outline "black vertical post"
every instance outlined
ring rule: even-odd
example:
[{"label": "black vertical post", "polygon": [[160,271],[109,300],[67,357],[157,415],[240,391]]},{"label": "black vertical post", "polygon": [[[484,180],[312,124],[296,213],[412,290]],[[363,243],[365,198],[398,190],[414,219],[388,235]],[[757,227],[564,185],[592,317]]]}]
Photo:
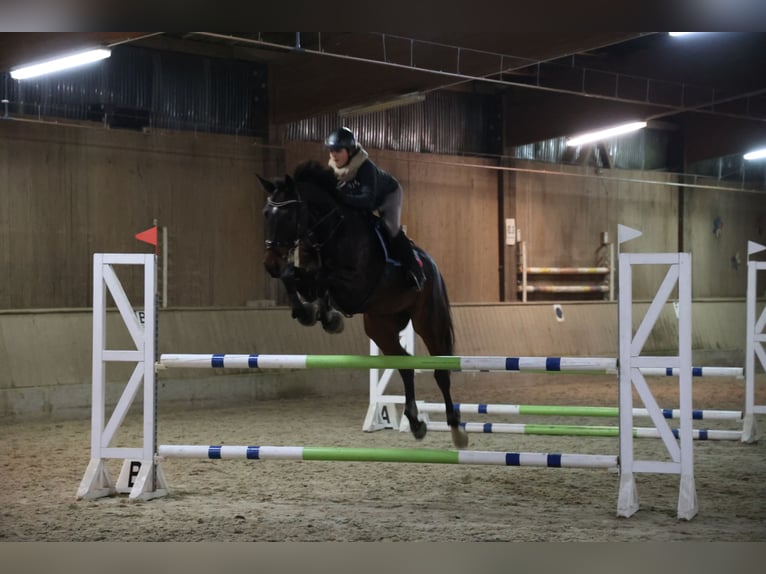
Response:
[{"label": "black vertical post", "polygon": [[[498,164],[501,169],[498,169],[497,183],[498,189],[498,242],[499,252],[498,256],[499,260],[499,302],[506,302],[506,272],[508,260],[506,256],[505,233],[506,233],[505,226],[506,209],[505,198],[505,172],[504,168],[508,162],[503,159],[506,148],[506,136],[507,132],[506,121],[506,111],[509,105],[507,93],[499,98],[499,111],[497,116],[499,129],[497,131],[498,136],[499,150],[501,156]],[[511,207],[515,212],[515,200]],[[515,261],[511,260],[511,262],[515,267]]]}]

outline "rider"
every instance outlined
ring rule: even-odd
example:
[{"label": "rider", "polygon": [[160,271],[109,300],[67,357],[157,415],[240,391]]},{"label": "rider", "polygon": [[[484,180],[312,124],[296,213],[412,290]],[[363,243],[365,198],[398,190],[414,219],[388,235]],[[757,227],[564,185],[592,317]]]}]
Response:
[{"label": "rider", "polygon": [[368,154],[356,140],[354,133],[345,126],[329,134],[325,140],[325,147],[330,151],[328,164],[334,171],[338,181],[338,189],[342,192],[342,201],[349,206],[371,211],[378,210],[388,232],[394,258],[401,261],[415,290],[420,291],[425,280],[421,262],[415,257],[412,243],[405,234],[400,222],[403,190],[396,178],[381,169],[369,158]]}]

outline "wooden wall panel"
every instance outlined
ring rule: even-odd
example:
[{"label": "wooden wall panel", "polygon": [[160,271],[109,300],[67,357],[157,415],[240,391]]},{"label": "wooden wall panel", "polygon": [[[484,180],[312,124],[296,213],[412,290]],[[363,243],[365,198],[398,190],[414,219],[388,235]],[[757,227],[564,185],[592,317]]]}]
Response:
[{"label": "wooden wall panel", "polygon": [[[600,233],[608,230],[608,205],[606,199],[609,193],[595,182],[589,182],[583,178],[541,173],[518,172],[516,176],[517,196],[517,225],[527,249],[528,264],[532,266],[594,266],[599,260]],[[516,166],[526,170],[533,167],[526,162]]]},{"label": "wooden wall panel", "polygon": [[404,215],[409,235],[435,259],[443,274],[453,301],[468,302],[499,301],[498,256],[498,190],[496,171],[458,166],[452,158],[441,156],[428,156],[424,158],[413,158],[409,165],[409,179],[407,188],[408,208]]},{"label": "wooden wall panel", "polygon": [[[642,236],[624,244],[621,248],[623,252],[667,252],[674,253],[678,251],[678,192],[677,187],[628,181],[619,182],[609,197],[610,211],[609,227],[615,231],[610,233],[615,241],[617,225],[622,224],[642,231]],[[633,269],[633,285],[634,299],[648,299],[653,297],[668,271],[664,266],[652,265]],[[673,182],[677,176],[671,174],[651,173],[651,180]],[[639,180],[646,178],[646,173],[626,171],[619,173],[621,177]],[[672,297],[677,297],[677,290],[673,291]]]},{"label": "wooden wall panel", "polygon": [[[85,307],[91,304],[92,253],[146,251],[152,248],[133,239],[136,233],[152,226],[155,219],[168,228],[170,256],[168,290],[170,306],[244,305],[249,300],[271,298],[271,287],[262,268],[263,223],[261,212],[264,195],[254,175],[285,163],[282,150],[263,146],[253,139],[171,133],[144,133],[22,122],[0,123],[0,164],[4,165],[0,191],[3,225],[0,235],[3,273],[0,277],[0,308]],[[126,278],[126,290],[140,293],[141,276]]]},{"label": "wooden wall panel", "polygon": [[688,188],[684,205],[684,219],[690,223],[683,232],[687,250],[693,252],[693,289],[696,297],[744,297],[747,289],[747,241],[766,244],[766,194],[743,193],[732,190],[712,190],[701,188]]},{"label": "wooden wall panel", "polygon": [[[617,225],[622,224],[642,231],[642,237],[624,245],[622,251],[663,252],[676,252],[678,233],[678,193],[676,187],[641,182],[647,174],[628,171],[605,171],[603,179],[596,176],[592,168],[576,167],[561,167],[561,174],[553,173],[549,166],[527,162],[517,162],[514,167],[538,172],[520,171],[516,173],[517,200],[516,205],[518,224],[527,247],[528,266],[586,266],[603,265],[609,262],[609,250],[601,244],[601,233],[607,231],[609,242],[617,242]],[[651,297],[665,273],[664,269],[647,267],[634,275],[634,293],[637,298]],[[674,181],[675,175],[652,172],[651,179],[662,182]]]},{"label": "wooden wall panel", "polygon": [[[149,251],[150,247],[133,239],[136,233],[151,226],[155,218],[169,229],[169,305],[174,306],[237,306],[262,299],[285,303],[283,287],[263,272],[263,207],[266,195],[255,176],[280,177],[304,160],[328,161],[321,142],[290,142],[285,147],[267,146],[253,139],[183,133],[146,133],[13,121],[0,122],[0,309],[87,307],[91,304],[92,253]],[[678,251],[679,240],[679,191],[672,174],[604,170],[599,177],[591,168],[518,161],[500,177],[495,161],[369,149],[370,157],[400,180],[405,191],[402,219],[410,236],[433,256],[445,277],[453,303],[478,303],[516,300],[516,247],[500,246],[505,233],[498,220],[513,216],[527,246],[530,264],[540,266],[591,266],[609,259],[599,240],[604,230],[615,243],[619,223],[640,229],[644,236],[622,247],[626,251]],[[747,240],[766,242],[766,202],[763,194],[698,188],[684,191],[683,233],[685,249],[693,252],[694,297],[743,296]],[[659,269],[637,279],[634,288],[638,298],[650,297],[664,272]],[[127,290],[136,296],[141,290],[141,276],[122,278]],[[721,236],[713,236],[713,219],[720,214],[724,225]],[[500,294],[502,276],[506,291]]]}]

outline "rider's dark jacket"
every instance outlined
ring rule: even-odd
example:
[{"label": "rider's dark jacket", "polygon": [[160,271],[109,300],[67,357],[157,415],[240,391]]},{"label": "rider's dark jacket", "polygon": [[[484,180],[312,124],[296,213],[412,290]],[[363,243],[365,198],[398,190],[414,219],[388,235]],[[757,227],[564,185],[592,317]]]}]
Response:
[{"label": "rider's dark jacket", "polygon": [[342,201],[349,206],[361,209],[374,210],[380,207],[384,202],[387,196],[397,190],[400,183],[391,175],[378,167],[373,161],[369,159],[366,151],[360,146],[345,168],[338,169],[331,163],[338,177],[338,188],[342,193]]}]

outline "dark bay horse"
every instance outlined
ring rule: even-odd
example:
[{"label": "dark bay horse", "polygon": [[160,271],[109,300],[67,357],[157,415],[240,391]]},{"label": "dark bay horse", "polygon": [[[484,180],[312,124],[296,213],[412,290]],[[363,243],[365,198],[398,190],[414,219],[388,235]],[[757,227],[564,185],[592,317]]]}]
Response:
[{"label": "dark bay horse", "polygon": [[[271,181],[258,177],[269,195],[264,211],[267,239],[264,265],[271,276],[282,280],[291,302],[293,317],[305,325],[312,325],[319,318],[327,332],[339,332],[342,328],[342,317],[337,310],[348,316],[362,313],[365,332],[376,344],[384,355],[407,355],[400,342],[399,335],[411,319],[415,331],[425,343],[431,355],[448,356],[453,354],[454,332],[446,286],[435,262],[423,249],[416,248],[426,279],[421,291],[411,290],[401,266],[388,258],[385,243],[376,230],[376,216],[345,206],[339,201],[334,172],[315,162],[306,162],[297,167],[293,175]],[[468,442],[467,434],[460,424],[459,412],[455,411],[450,392],[450,371],[434,370],[434,376],[444,399],[447,420],[455,447],[464,448]],[[414,387],[414,370],[399,369],[405,392],[404,414],[416,439],[422,439],[427,433],[426,423],[419,420]]]}]

